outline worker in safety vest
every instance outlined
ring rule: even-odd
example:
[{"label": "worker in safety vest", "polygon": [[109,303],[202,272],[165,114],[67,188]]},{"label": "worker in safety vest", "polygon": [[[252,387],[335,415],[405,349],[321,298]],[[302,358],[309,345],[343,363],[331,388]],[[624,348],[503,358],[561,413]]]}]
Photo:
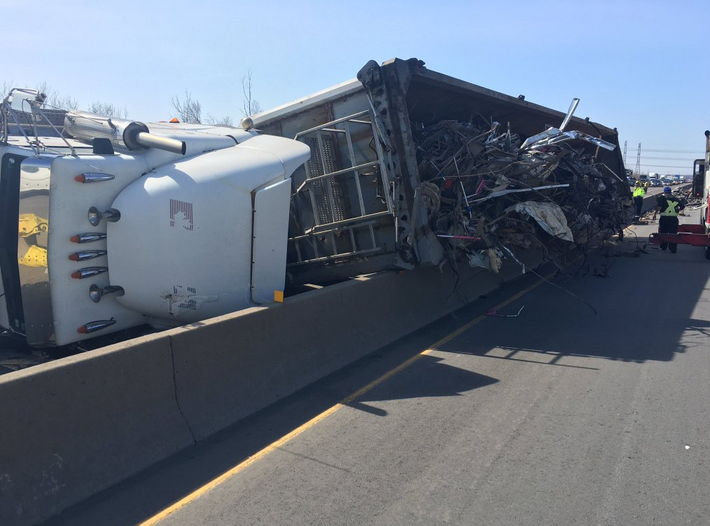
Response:
[{"label": "worker in safety vest", "polygon": [[[655,211],[660,213],[659,226],[658,233],[670,233],[674,234],[678,232],[678,226],[679,222],[678,217],[685,206],[685,200],[674,196],[670,187],[665,187],[662,195],[657,196],[657,204]],[[662,251],[669,248],[671,253],[676,253],[677,249],[677,244],[673,243],[661,243],[660,247]]]},{"label": "worker in safety vest", "polygon": [[640,217],[642,209],[644,196],[645,196],[645,191],[643,187],[639,181],[636,181],[634,190],[633,195],[633,199],[636,211],[635,218],[637,219]]}]

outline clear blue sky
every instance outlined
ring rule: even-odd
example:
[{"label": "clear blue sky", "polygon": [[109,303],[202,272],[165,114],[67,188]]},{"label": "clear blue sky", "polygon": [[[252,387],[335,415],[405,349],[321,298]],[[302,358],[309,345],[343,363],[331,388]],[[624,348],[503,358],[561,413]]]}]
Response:
[{"label": "clear blue sky", "polygon": [[145,121],[167,119],[173,114],[171,98],[189,91],[202,105],[204,114],[240,120],[242,103],[241,78],[252,70],[254,95],[264,110],[350,79],[370,58],[380,62],[394,57],[423,59],[429,68],[511,95],[525,94],[527,100],[565,112],[573,96],[582,99],[576,114],[619,129],[621,147],[628,140],[627,165],[634,168],[638,143],[642,143],[642,170],[666,173],[689,173],[689,169],[657,167],[652,165],[690,166],[690,159],[704,155],[704,129],[710,129],[708,50],[710,46],[710,0],[683,0],[501,1],[301,1],[297,2],[216,0],[210,1],[0,0],[4,28],[0,44],[0,81],[33,87],[44,81],[61,95],[73,96],[84,108],[96,100],[125,107],[132,118]]}]

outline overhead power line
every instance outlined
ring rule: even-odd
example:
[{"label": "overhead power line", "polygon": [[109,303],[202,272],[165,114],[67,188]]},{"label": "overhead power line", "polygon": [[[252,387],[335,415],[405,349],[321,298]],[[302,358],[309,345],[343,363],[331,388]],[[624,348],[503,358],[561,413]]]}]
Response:
[{"label": "overhead power line", "polygon": [[643,159],[663,160],[667,161],[671,161],[688,162],[692,163],[698,157],[678,158],[657,157],[651,156],[643,156]]},{"label": "overhead power line", "polygon": [[681,153],[694,154],[702,156],[703,155],[702,150],[681,150],[659,149],[644,149],[643,152],[664,153]]},{"label": "overhead power line", "polygon": [[684,166],[672,165],[661,165],[645,163],[641,163],[646,167],[669,168],[688,169],[692,168],[691,166],[683,165]]}]

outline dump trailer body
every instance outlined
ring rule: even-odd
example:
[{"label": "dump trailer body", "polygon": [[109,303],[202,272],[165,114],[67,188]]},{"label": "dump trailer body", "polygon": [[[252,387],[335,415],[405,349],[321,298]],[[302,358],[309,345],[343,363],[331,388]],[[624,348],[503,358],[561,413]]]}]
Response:
[{"label": "dump trailer body", "polygon": [[[415,139],[416,130],[443,121],[470,122],[475,115],[498,123],[525,139],[561,124],[566,117],[564,113],[472,84],[428,69],[418,59],[404,60],[395,59],[380,65],[371,60],[358,74],[357,79],[261,114],[254,118],[256,127],[266,133],[281,135],[303,141],[311,147],[313,155],[309,163],[295,173],[289,245],[289,276],[296,281],[314,281],[391,268],[406,268],[442,264],[447,248],[433,225],[427,191],[432,189],[421,169],[420,149]],[[617,147],[611,151],[590,143],[577,144],[617,176],[619,193],[628,196],[616,130],[585,119],[572,118],[568,126]]]}]

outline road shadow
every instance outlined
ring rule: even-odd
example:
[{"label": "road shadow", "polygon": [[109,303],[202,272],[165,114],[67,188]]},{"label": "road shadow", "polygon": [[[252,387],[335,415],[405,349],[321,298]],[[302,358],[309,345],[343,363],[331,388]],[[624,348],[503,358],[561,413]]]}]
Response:
[{"label": "road shadow", "polygon": [[380,416],[386,416],[387,412],[366,403],[375,401],[413,399],[418,398],[459,396],[470,391],[497,383],[497,379],[484,375],[445,364],[442,359],[429,355],[423,355],[419,360],[397,373],[398,382],[396,384],[384,382],[361,395],[356,400],[345,402],[347,406]]},{"label": "road shadow", "polygon": [[[310,421],[335,406],[346,407],[380,418],[389,416],[386,411],[371,403],[377,401],[413,398],[459,396],[466,392],[498,383],[498,379],[448,365],[439,357],[424,355],[414,359],[412,364],[396,373],[405,383],[397,382],[397,386],[384,381],[354,400],[340,403],[364,385],[370,384],[423,350],[430,342],[431,332],[420,331],[380,350],[228,428],[209,439],[205,440],[125,481],[41,524],[48,526],[70,525],[75,526],[122,526],[139,524],[193,492]],[[449,324],[444,324],[439,330],[449,330]]]},{"label": "road shadow", "polygon": [[[572,279],[554,279],[554,286],[544,283],[522,298],[512,303],[479,325],[440,347],[440,351],[486,356],[494,352],[496,358],[523,359],[524,352],[550,356],[549,363],[557,364],[565,356],[592,357],[633,362],[656,361],[670,361],[677,355],[699,347],[707,347],[707,337],[710,332],[710,305],[701,295],[709,289],[710,265],[699,248],[682,246],[676,255],[661,251],[654,247],[641,244],[643,250],[634,258],[596,255],[588,261],[584,276],[578,275]],[[633,238],[618,247],[621,253],[635,250],[638,244]],[[472,305],[466,308],[470,315],[475,313],[484,314],[487,310]],[[521,307],[525,308],[517,318],[498,317],[517,313]]]}]

